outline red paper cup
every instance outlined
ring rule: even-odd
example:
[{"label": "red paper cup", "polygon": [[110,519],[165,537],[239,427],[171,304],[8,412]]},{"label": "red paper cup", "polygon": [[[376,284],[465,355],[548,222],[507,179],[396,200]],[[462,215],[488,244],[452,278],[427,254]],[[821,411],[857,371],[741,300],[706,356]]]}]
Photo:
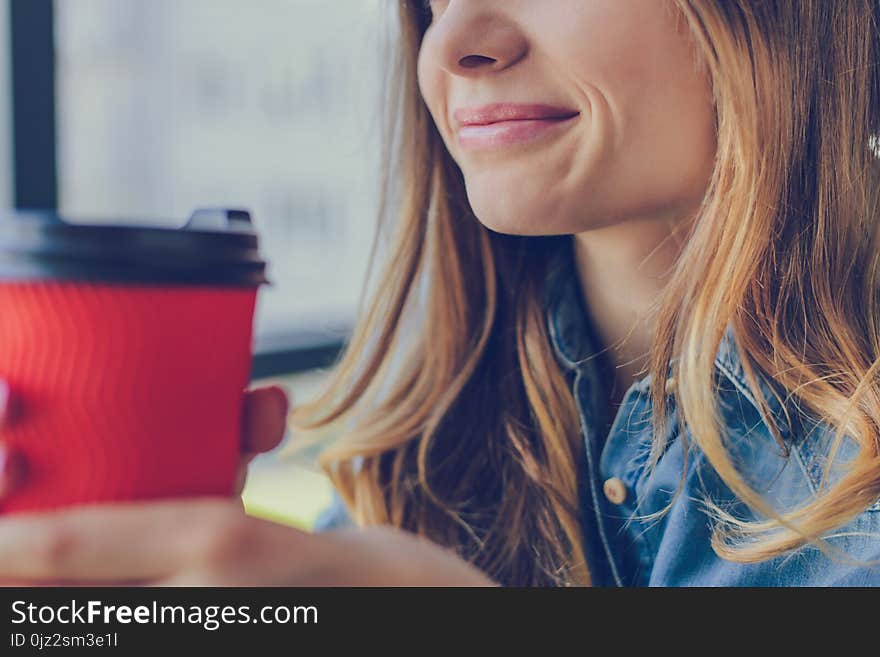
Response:
[{"label": "red paper cup", "polygon": [[[49,241],[57,247],[67,240],[78,242],[69,261],[44,268],[37,277],[22,262],[0,261],[0,377],[7,381],[15,399],[13,414],[0,434],[0,440],[25,457],[28,470],[23,482],[0,502],[0,512],[43,510],[76,504],[232,493],[239,459],[242,404],[251,366],[252,325],[258,285],[264,282],[262,262],[255,257],[256,235],[243,230],[240,214],[234,231],[211,231],[62,225],[48,219],[43,227],[65,235]],[[161,241],[192,252],[184,265],[171,263]],[[83,254],[108,253],[115,248],[112,266]],[[0,217],[0,223],[23,220]],[[5,242],[0,227],[0,254]]]}]

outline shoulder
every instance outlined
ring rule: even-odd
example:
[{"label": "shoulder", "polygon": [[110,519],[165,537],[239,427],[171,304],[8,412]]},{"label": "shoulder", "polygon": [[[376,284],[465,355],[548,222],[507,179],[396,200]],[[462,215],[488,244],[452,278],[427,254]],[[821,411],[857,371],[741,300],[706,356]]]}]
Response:
[{"label": "shoulder", "polygon": [[[776,499],[781,508],[808,503],[825,487],[835,484],[847,471],[846,463],[858,455],[859,445],[849,436],[841,435],[839,440],[834,428],[799,404],[796,398],[767,376],[756,370],[758,392],[766,402],[769,414],[763,412],[754,391],[748,385],[740,356],[732,330],[728,327],[716,357],[717,399],[728,447],[740,471],[754,485],[784,498],[783,492],[788,492],[788,499]],[[786,479],[791,490],[783,491],[773,484],[785,471],[790,471]],[[771,429],[771,423],[777,428],[778,436]]]},{"label": "shoulder", "polygon": [[[742,563],[722,560],[711,548],[712,528],[707,501],[745,523],[763,520],[736,497],[689,435],[683,437],[692,447],[688,466],[684,466],[682,494],[669,509],[669,518],[664,522],[651,579],[654,583],[684,585],[880,585],[880,501],[823,537],[837,554],[827,554],[811,544],[759,563]],[[782,513],[804,507],[822,494],[822,479],[831,458],[837,466],[829,468],[826,486],[834,485],[846,471],[846,462],[857,454],[859,446],[845,435],[835,451],[835,433],[831,427],[807,413],[768,378],[758,374],[759,391],[768,404],[770,417],[766,417],[747,381],[732,333],[728,331],[717,354],[717,398],[723,426],[725,445],[737,470],[751,487],[776,511]],[[778,427],[780,441],[771,429],[769,420]],[[691,561],[686,565],[681,562],[683,554]]]}]

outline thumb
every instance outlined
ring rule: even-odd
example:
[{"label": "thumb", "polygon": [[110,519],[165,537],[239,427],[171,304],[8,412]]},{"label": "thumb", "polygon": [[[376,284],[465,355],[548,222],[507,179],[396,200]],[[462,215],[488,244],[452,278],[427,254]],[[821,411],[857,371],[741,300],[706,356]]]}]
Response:
[{"label": "thumb", "polygon": [[289,405],[288,395],[281,385],[272,385],[246,391],[243,414],[242,451],[246,454],[260,453],[269,451],[278,445],[283,438],[286,430]]}]

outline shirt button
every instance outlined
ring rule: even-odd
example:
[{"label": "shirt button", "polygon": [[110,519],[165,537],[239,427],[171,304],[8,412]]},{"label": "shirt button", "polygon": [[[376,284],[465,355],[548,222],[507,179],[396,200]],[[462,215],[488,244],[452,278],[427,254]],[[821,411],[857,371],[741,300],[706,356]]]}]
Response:
[{"label": "shirt button", "polygon": [[671,377],[665,381],[665,393],[670,396],[675,393],[676,381],[675,377]]},{"label": "shirt button", "polygon": [[605,481],[603,487],[603,491],[607,499],[614,504],[621,504],[626,500],[627,494],[627,489],[623,481],[616,477],[612,477]]}]

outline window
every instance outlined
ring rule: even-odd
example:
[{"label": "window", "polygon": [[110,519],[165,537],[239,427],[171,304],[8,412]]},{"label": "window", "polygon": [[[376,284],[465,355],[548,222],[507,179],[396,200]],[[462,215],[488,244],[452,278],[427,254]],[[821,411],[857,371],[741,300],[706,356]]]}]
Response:
[{"label": "window", "polygon": [[378,50],[380,0],[346,0],[342,5],[321,0],[264,0],[257,5],[236,0],[67,0],[55,3],[58,198],[61,211],[75,218],[182,220],[196,207],[221,206],[250,208],[260,233],[273,285],[261,291],[256,323],[257,349],[284,343],[284,337],[320,333],[337,336],[350,323],[366,269],[376,207]]},{"label": "window", "polygon": [[[6,102],[0,102],[0,207],[11,207],[13,195],[12,186],[12,121],[10,103]],[[8,6],[0,1],[0,94],[7,100],[10,96],[11,82],[10,77],[9,46]]]}]

